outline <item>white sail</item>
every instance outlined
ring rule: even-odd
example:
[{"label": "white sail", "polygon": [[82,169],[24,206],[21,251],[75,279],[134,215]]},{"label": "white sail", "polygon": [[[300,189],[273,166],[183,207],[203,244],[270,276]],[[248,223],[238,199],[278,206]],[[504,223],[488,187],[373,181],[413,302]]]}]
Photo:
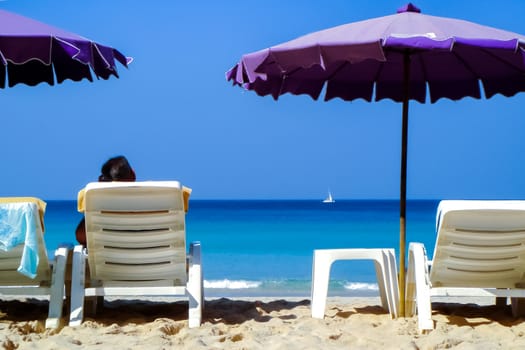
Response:
[{"label": "white sail", "polygon": [[321,202],[326,203],[334,203],[335,201],[332,196],[331,192],[329,190],[328,193],[328,197]]}]

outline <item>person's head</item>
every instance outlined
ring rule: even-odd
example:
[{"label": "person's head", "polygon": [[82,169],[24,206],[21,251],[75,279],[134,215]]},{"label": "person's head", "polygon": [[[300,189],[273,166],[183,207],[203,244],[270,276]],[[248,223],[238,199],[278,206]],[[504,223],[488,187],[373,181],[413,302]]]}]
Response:
[{"label": "person's head", "polygon": [[102,166],[101,170],[101,174],[99,177],[99,182],[124,181],[135,181],[136,179],[135,173],[127,160],[124,156],[118,156],[110,159]]}]

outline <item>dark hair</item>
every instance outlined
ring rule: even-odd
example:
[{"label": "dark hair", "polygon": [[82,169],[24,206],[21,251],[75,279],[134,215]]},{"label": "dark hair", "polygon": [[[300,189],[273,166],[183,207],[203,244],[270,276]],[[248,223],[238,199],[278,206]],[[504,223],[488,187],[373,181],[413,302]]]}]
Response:
[{"label": "dark hair", "polygon": [[124,156],[118,156],[110,159],[102,166],[101,170],[101,174],[99,177],[99,182],[122,181],[135,181],[136,177],[134,171],[127,160]]}]

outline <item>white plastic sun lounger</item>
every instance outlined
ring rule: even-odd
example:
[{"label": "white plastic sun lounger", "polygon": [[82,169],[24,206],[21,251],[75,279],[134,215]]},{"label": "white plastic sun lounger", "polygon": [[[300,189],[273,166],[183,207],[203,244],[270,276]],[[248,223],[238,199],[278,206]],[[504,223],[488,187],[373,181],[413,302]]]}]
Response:
[{"label": "white plastic sun lounger", "polygon": [[[199,242],[195,242],[190,245],[189,254],[186,253],[186,238],[185,217],[182,188],[177,181],[152,181],[148,182],[130,182],[90,183],[85,188],[85,211],[87,250],[81,246],[75,246],[73,257],[73,267],[70,326],[77,326],[81,324],[84,314],[84,298],[90,296],[186,296],[189,300],[189,327],[198,327],[201,323],[203,304],[203,281],[201,267],[201,251]],[[89,266],[89,275],[86,271]]]},{"label": "white plastic sun lounger", "polygon": [[436,229],[437,234],[433,260],[429,261],[422,243],[410,243],[409,250],[406,295],[406,316],[412,316],[417,310],[419,330],[423,332],[435,328],[431,316],[431,296],[488,296],[513,298],[513,312],[517,314],[517,298],[525,298],[525,201],[462,200],[441,201],[438,208]]},{"label": "white plastic sun lounger", "polygon": [[[0,198],[0,228],[2,239],[0,254],[0,296],[24,295],[41,296],[49,296],[49,306],[48,317],[45,323],[46,328],[59,328],[63,310],[63,302],[65,294],[65,269],[68,252],[67,248],[61,247],[56,250],[53,259],[49,261],[43,235],[44,226],[43,220],[46,203],[36,198],[28,197],[20,198]],[[15,236],[20,234],[21,241],[17,241]]]}]

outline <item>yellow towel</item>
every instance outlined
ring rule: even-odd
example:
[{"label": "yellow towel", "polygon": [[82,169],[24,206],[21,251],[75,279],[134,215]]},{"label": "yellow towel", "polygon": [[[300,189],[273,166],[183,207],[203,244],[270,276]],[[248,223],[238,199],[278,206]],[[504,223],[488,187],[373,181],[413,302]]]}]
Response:
[{"label": "yellow towel", "polygon": [[[77,198],[77,209],[80,213],[85,211],[85,188],[83,188],[83,189],[79,191]],[[189,208],[189,200],[192,190],[192,189],[182,185],[183,193],[184,208],[185,212],[187,212]]]},{"label": "yellow towel", "polygon": [[183,195],[184,207],[185,212],[187,212],[189,208],[189,200],[192,190],[193,189],[184,186],[182,187],[183,191]]},{"label": "yellow towel", "polygon": [[31,202],[37,204],[39,211],[40,220],[43,232],[45,232],[44,227],[44,216],[46,208],[47,203],[44,201],[38,198],[34,197],[0,197],[0,203],[8,203],[27,202]]}]

